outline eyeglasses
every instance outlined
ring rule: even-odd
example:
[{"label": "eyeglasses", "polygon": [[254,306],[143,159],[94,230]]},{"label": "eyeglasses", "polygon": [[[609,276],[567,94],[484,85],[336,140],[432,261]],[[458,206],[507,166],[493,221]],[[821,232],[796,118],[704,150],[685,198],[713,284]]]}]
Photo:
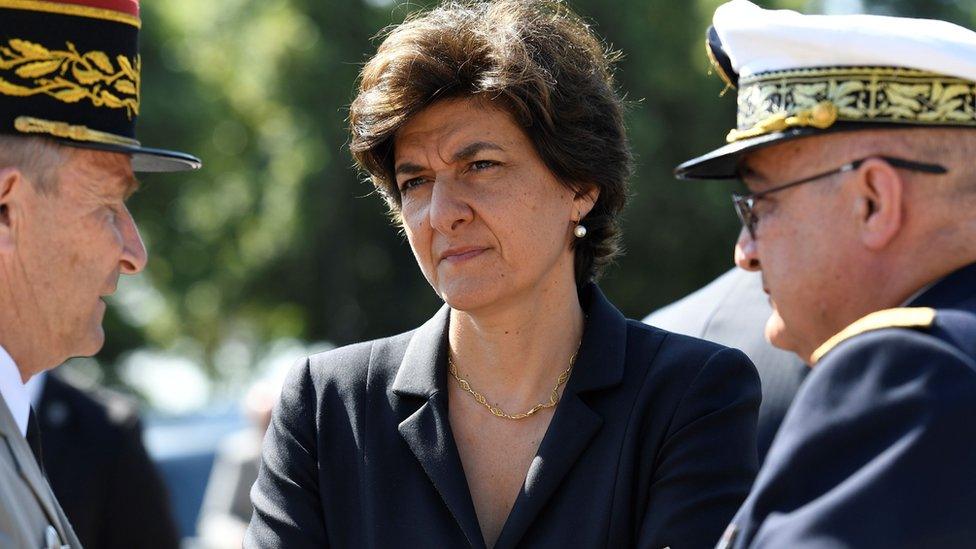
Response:
[{"label": "eyeglasses", "polygon": [[756,229],[759,219],[754,210],[757,201],[773,193],[831,176],[856,170],[866,161],[872,158],[879,158],[894,167],[907,170],[931,174],[947,174],[949,170],[942,165],[923,163],[886,156],[872,156],[850,162],[836,169],[821,173],[756,193],[744,194],[732,192],[732,197],[736,212],[743,225],[748,231],[752,240],[756,239]]}]

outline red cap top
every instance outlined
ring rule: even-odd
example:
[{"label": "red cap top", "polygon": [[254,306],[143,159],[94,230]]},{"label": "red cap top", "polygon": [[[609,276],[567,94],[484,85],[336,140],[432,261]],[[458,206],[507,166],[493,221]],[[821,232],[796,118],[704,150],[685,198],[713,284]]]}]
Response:
[{"label": "red cap top", "polygon": [[138,0],[43,0],[48,2],[66,4],[72,4],[94,8],[115,11],[137,17],[139,16],[139,4]]},{"label": "red cap top", "polygon": [[138,27],[140,26],[139,11],[139,0],[0,0],[0,8],[51,13],[74,16],[88,17],[125,23]]}]

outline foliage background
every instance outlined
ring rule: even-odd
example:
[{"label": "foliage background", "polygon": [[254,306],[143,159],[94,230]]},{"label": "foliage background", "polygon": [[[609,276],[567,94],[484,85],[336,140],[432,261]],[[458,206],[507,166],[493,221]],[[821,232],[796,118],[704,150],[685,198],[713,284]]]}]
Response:
[{"label": "foliage background", "polygon": [[[142,3],[144,85],[140,137],[145,144],[187,150],[205,159],[205,169],[193,174],[147,175],[131,206],[151,253],[148,271],[123,283],[106,320],[108,340],[98,358],[77,367],[111,385],[129,384],[152,394],[154,377],[137,374],[149,368],[171,368],[187,389],[200,379],[213,380],[215,392],[236,390],[279,354],[296,359],[304,342],[325,341],[338,345],[412,329],[431,315],[439,303],[416,266],[405,241],[387,221],[382,202],[351,168],[345,121],[359,67],[377,47],[376,32],[431,2],[391,3],[378,0],[223,0],[168,0]],[[728,183],[678,183],[670,176],[674,165],[720,144],[734,117],[734,92],[719,98],[723,85],[709,70],[702,36],[718,0],[569,0],[570,5],[586,16],[608,44],[626,54],[617,71],[619,86],[629,100],[628,125],[638,163],[624,225],[627,254],[602,282],[603,289],[627,316],[638,318],[708,282],[731,266],[731,246],[739,227],[728,200]],[[864,11],[946,18],[973,28],[976,8],[970,0],[766,0],[760,4],[808,11]],[[207,374],[185,377],[186,368]]]}]

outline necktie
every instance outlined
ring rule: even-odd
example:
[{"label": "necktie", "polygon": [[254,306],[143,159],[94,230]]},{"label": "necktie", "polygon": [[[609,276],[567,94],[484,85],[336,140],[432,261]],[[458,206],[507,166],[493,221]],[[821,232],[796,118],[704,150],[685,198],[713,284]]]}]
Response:
[{"label": "necktie", "polygon": [[44,472],[42,454],[41,439],[39,425],[33,407],[31,407],[28,419],[28,425],[25,437],[42,473]]}]

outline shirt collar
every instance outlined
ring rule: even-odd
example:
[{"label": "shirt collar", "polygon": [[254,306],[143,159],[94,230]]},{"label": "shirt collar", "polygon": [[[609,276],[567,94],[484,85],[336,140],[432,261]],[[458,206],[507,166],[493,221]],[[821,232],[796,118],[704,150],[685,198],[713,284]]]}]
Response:
[{"label": "shirt collar", "polygon": [[36,374],[29,379],[25,385],[32,407],[37,411],[40,407],[40,402],[48,373],[48,371],[43,371]]},{"label": "shirt collar", "polygon": [[29,392],[22,380],[20,370],[4,348],[0,345],[0,392],[22,435],[26,436],[27,425],[31,402]]},{"label": "shirt collar", "polygon": [[945,276],[928,287],[920,294],[911,300],[911,306],[918,307],[926,306],[938,309],[943,308],[971,308],[976,307],[976,263],[972,263],[957,270]]},{"label": "shirt collar", "polygon": [[935,282],[926,285],[914,293],[907,299],[903,303],[898,306],[900,307],[910,307],[917,299],[923,295],[937,283]]}]

